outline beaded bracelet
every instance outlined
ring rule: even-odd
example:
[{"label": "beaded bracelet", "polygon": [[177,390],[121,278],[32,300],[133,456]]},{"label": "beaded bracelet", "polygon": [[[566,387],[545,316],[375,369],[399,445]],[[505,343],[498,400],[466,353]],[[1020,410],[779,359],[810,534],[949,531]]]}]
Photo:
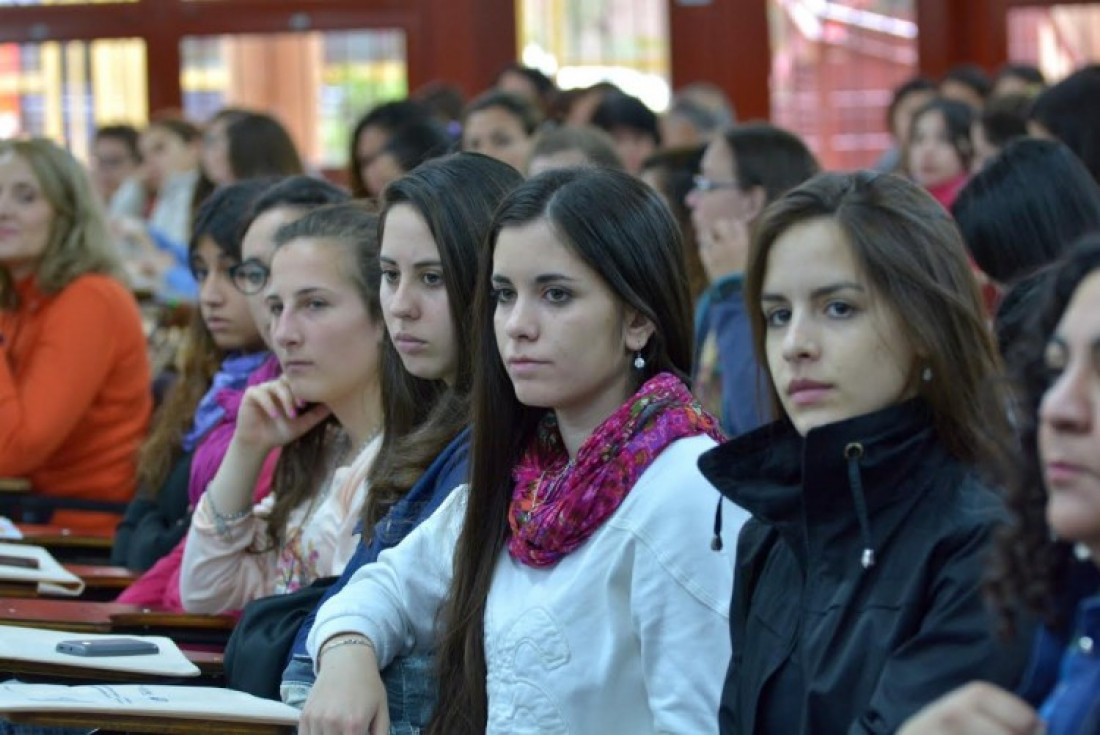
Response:
[{"label": "beaded bracelet", "polygon": [[206,499],[214,518],[215,528],[218,535],[225,538],[229,533],[228,523],[239,521],[252,513],[252,508],[247,508],[236,513],[226,515],[221,513],[217,508],[210,494],[206,494]]},{"label": "beaded bracelet", "polygon": [[357,635],[336,639],[331,639],[322,646],[318,653],[317,665],[319,671],[322,658],[329,650],[342,646],[349,645],[360,645],[368,647],[370,650],[376,652],[374,644],[368,637]]}]

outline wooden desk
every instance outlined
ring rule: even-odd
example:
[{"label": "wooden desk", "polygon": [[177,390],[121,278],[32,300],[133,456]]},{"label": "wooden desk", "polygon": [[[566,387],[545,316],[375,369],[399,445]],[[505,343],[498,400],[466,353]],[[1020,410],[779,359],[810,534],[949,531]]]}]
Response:
[{"label": "wooden desk", "polygon": [[110,601],[115,599],[119,593],[131,584],[138,576],[129,570],[121,567],[94,565],[64,564],[65,569],[81,579],[85,585],[83,593],[77,597],[62,595],[44,595],[38,591],[37,583],[0,580],[0,597],[27,598],[43,596],[69,600],[96,601]]},{"label": "wooden desk", "polygon": [[108,633],[112,631],[112,614],[141,612],[143,607],[118,603],[88,602],[77,600],[61,600],[49,598],[0,598],[0,622],[9,625],[93,633]]},{"label": "wooden desk", "polygon": [[24,478],[14,478],[0,477],[0,493],[4,494],[17,495],[29,493],[31,490],[31,484],[29,480]]},{"label": "wooden desk", "polygon": [[26,680],[42,680],[66,684],[106,682],[113,683],[175,683],[194,686],[224,686],[224,662],[222,652],[181,649],[187,659],[199,668],[200,674],[196,677],[187,677],[128,672],[91,668],[84,666],[71,666],[42,662],[0,658],[0,673]]},{"label": "wooden desk", "polygon": [[95,728],[100,735],[115,733],[146,733],[171,735],[289,735],[294,732],[293,728],[275,725],[220,722],[214,722],[207,720],[164,717],[65,713],[11,713],[6,716],[14,723],[52,727],[70,727],[88,730]]},{"label": "wooden desk", "polygon": [[12,540],[11,543],[23,543],[45,547],[54,557],[63,562],[96,565],[106,565],[109,561],[113,543],[113,534],[109,532],[76,531],[56,525],[20,524],[16,525],[25,537],[20,540]]},{"label": "wooden desk", "polygon": [[229,615],[211,615],[170,612],[149,608],[140,608],[136,610],[124,610],[111,614],[112,632],[146,635],[161,635],[169,637],[178,644],[216,646],[225,647],[236,623],[236,617]]},{"label": "wooden desk", "polygon": [[170,612],[154,608],[111,602],[94,602],[37,598],[0,598],[0,622],[11,625],[80,632],[101,633],[109,632],[160,635],[169,637],[178,643],[225,645],[237,619],[228,615],[205,615]]},{"label": "wooden desk", "polygon": [[73,548],[109,551],[113,545],[113,534],[108,532],[76,531],[60,526],[44,524],[21,524],[16,524],[25,537],[21,540],[11,540],[12,543],[27,543],[52,548]]}]

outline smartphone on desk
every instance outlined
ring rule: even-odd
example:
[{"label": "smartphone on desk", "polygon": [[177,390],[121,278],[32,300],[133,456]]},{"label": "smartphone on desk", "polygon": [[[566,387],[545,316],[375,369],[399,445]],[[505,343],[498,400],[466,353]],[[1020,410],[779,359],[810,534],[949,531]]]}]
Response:
[{"label": "smartphone on desk", "polygon": [[148,641],[132,638],[105,638],[88,640],[73,639],[59,642],[56,647],[57,652],[71,655],[88,657],[107,656],[123,656],[155,654],[159,652],[158,646],[154,643]]}]

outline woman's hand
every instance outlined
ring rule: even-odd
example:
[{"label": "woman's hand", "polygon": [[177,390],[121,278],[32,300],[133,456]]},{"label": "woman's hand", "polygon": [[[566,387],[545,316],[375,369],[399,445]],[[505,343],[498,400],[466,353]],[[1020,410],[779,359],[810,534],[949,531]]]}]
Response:
[{"label": "woman's hand", "polygon": [[302,436],[330,415],[330,409],[321,403],[305,409],[304,403],[295,397],[289,383],[284,376],[247,389],[243,396],[237,418],[236,428],[233,441],[264,454],[277,447],[284,446]]},{"label": "woman's hand", "polygon": [[304,706],[298,729],[299,735],[388,735],[390,727],[386,694],[373,650],[369,646],[343,645],[322,652],[320,672]]},{"label": "woman's hand", "polygon": [[725,218],[714,222],[710,230],[699,234],[697,243],[702,264],[711,284],[726,276],[743,271],[746,266],[751,237],[747,223],[741,220],[732,218]]},{"label": "woman's hand", "polygon": [[1004,690],[985,682],[972,682],[949,693],[925,707],[904,723],[898,735],[1037,735],[1045,730],[1035,711],[1024,701]]}]

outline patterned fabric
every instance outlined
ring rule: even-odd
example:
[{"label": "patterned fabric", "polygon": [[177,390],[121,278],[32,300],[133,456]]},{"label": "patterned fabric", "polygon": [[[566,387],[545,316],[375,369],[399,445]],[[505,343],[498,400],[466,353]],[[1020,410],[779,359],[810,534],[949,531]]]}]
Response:
[{"label": "patterned fabric", "polygon": [[714,416],[721,422],[723,418],[722,409],[723,396],[722,391],[722,368],[719,358],[717,335],[716,331],[710,330],[703,337],[703,342],[699,352],[696,377],[693,382],[694,392],[700,404],[706,412]]},{"label": "patterned fabric", "polygon": [[222,421],[227,412],[217,399],[218,394],[227,389],[240,390],[244,387],[250,375],[264,363],[270,353],[262,351],[253,353],[234,353],[226,357],[212,380],[209,388],[197,406],[192,427],[182,440],[182,445],[185,451],[193,451],[202,437]]},{"label": "patterned fabric", "polygon": [[721,442],[723,438],[715,419],[702,409],[678,377],[663,372],[646,382],[639,391],[593,432],[580,447],[574,460],[568,459],[553,413],[549,411],[539,426],[536,437],[513,471],[514,489],[509,512],[510,536],[508,550],[515,560],[533,567],[551,566],[585,542],[619,506],[644,471],[667,446],[678,439],[705,434]]}]

